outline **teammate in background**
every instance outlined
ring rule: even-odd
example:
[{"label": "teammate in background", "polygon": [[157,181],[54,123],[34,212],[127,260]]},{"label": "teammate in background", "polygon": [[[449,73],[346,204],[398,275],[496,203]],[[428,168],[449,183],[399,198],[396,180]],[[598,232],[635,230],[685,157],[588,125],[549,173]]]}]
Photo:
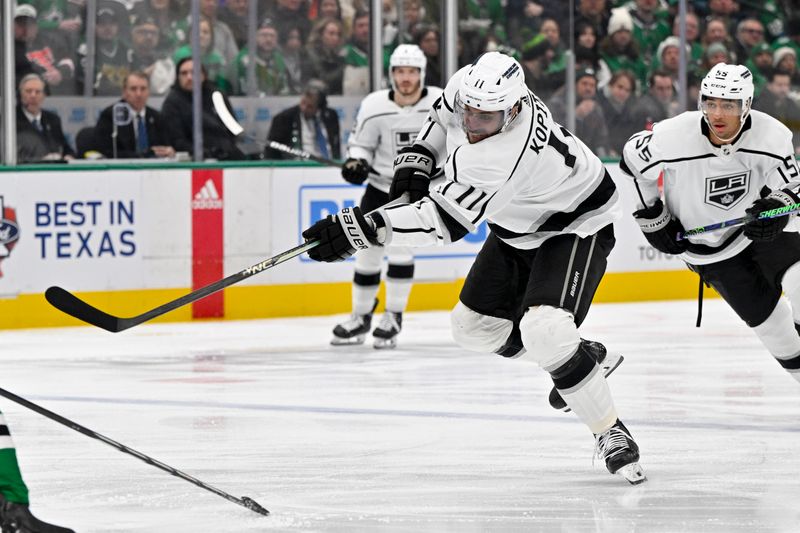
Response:
[{"label": "teammate in background", "polygon": [[[799,203],[800,174],[792,145],[792,132],[770,115],[751,109],[754,87],[752,74],[745,66],[722,64],[715,65],[702,81],[697,111],[686,112],[657,124],[652,132],[644,131],[633,136],[624,147],[621,168],[633,178],[638,194],[638,209],[634,214],[650,245],[664,253],[680,255],[690,268],[715,289],[754,332],[782,367],[800,381],[800,241],[797,230],[785,231],[790,216],[754,220],[741,227],[732,227],[696,235],[678,242],[677,235],[687,226],[692,228]],[[657,179],[663,171],[664,201],[660,198]]]},{"label": "teammate in background", "polygon": [[[359,251],[386,244],[411,246],[446,245],[462,238],[486,218],[491,230],[467,277],[451,319],[453,337],[463,348],[533,361],[550,374],[560,395],[596,437],[596,449],[610,473],[620,473],[634,485],[647,479],[638,464],[639,450],[628,430],[619,419],[603,371],[578,331],[606,268],[607,257],[615,243],[613,221],[621,215],[617,188],[600,161],[579,139],[553,121],[548,108],[525,86],[521,66],[511,57],[491,51],[455,73],[434,105],[413,146],[397,156],[390,197],[408,194],[412,203],[383,208],[366,216],[358,207],[347,208],[316,223],[302,234],[308,240],[320,239],[320,244],[308,253],[312,259],[329,262],[342,260]],[[437,163],[444,166],[445,181],[429,192],[430,176]]]},{"label": "teammate in background", "polygon": [[[425,86],[426,57],[416,45],[404,44],[398,46],[390,57],[390,77],[392,89],[373,92],[362,101],[348,144],[347,158],[341,171],[345,180],[356,185],[368,182],[359,208],[365,214],[389,202],[388,194],[392,180],[392,163],[399,150],[411,145],[426,118],[428,110],[442,92],[439,88]],[[396,337],[402,328],[402,314],[406,306],[411,288],[414,270],[414,258],[411,248],[404,246],[375,246],[356,256],[352,295],[352,319],[334,327],[332,345],[362,344],[370,329],[381,277],[381,266],[384,255],[388,255],[388,266],[386,274],[386,312],[373,332],[375,348],[393,348],[396,344]]]},{"label": "teammate in background", "polygon": [[0,413],[0,530],[4,533],[74,533],[72,530],[43,522],[32,515],[29,508],[28,490],[22,478],[17,460],[16,453],[9,430],[1,411]]}]

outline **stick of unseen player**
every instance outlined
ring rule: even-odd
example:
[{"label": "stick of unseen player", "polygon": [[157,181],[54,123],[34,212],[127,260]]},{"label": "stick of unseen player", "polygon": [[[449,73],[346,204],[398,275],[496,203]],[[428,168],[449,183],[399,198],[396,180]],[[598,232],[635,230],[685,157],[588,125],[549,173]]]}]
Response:
[{"label": "stick of unseen player", "polygon": [[239,505],[265,516],[270,515],[269,511],[250,498],[245,496],[237,498],[223,491],[205,483],[185,473],[129,447],[44,408],[0,387],[0,395],[78,432],[107,444],[122,452],[133,456],[149,464],[211,492]]},{"label": "stick of unseen player", "polygon": [[[268,140],[266,143],[259,141],[253,137],[244,133],[244,129],[233,116],[226,105],[223,96],[219,91],[215,91],[212,95],[212,101],[215,111],[225,126],[234,136],[243,138],[260,146],[262,150],[266,147],[286,153],[298,158],[317,162],[324,165],[341,168],[343,163],[331,159],[315,155],[303,150],[297,149],[276,141]],[[371,173],[378,174],[374,169],[370,169]]]},{"label": "stick of unseen player", "polygon": [[796,203],[787,206],[760,212],[757,216],[749,215],[717,223],[688,230],[678,234],[676,239],[679,241],[684,240],[691,236],[697,235],[729,227],[741,225],[754,220],[760,220],[786,216],[796,213],[800,210],[800,203]]}]

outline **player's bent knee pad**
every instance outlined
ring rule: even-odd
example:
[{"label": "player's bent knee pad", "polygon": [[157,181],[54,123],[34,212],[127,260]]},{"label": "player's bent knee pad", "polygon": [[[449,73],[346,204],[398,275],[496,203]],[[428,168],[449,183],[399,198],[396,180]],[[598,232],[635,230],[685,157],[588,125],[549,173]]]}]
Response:
[{"label": "player's bent knee pad", "polygon": [[572,314],[562,309],[545,305],[530,308],[520,322],[520,330],[523,344],[530,356],[544,369],[549,372],[554,371],[568,360],[576,352],[581,340]]},{"label": "player's bent knee pad", "polygon": [[380,246],[373,246],[359,251],[359,253],[355,254],[355,269],[360,272],[367,273],[380,272],[383,258],[385,251],[384,247]]},{"label": "player's bent knee pad", "polygon": [[461,346],[472,351],[487,352],[494,352],[505,345],[513,329],[513,321],[481,314],[474,311],[459,301],[451,313],[451,327],[454,340]]},{"label": "player's bent knee pad", "polygon": [[413,265],[414,259],[413,248],[402,246],[386,246],[385,251],[386,255],[390,264],[405,265]]}]

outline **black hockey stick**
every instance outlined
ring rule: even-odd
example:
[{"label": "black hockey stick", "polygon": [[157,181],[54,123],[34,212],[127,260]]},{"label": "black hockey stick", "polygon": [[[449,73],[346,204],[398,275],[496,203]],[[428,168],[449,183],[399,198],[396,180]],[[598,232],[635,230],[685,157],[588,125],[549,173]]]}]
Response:
[{"label": "black hockey stick", "polygon": [[691,229],[677,234],[677,241],[686,240],[689,237],[729,227],[741,225],[754,220],[758,220],[767,219],[790,215],[800,211],[800,202],[786,206],[761,212],[757,216],[749,215],[725,221]]},{"label": "black hockey stick", "polygon": [[111,315],[87,303],[68,291],[58,286],[49,287],[45,293],[45,297],[50,304],[65,313],[90,324],[114,333],[128,329],[178,308],[203,298],[218,291],[295,257],[318,245],[320,241],[310,241],[258,263],[238,272],[136,316],[125,318]]},{"label": "black hockey stick", "polygon": [[147,463],[204,489],[214,493],[230,501],[262,515],[269,516],[269,511],[250,498],[245,496],[237,498],[221,490],[207,484],[185,473],[124,445],[53,412],[46,409],[4,389],[0,388],[0,395],[59,423],[87,436],[101,441],[124,453],[131,455]]},{"label": "black hockey stick", "polygon": [[[341,168],[343,163],[333,160],[321,157],[302,150],[297,149],[275,141],[269,140],[265,145],[276,150],[284,152],[299,158],[310,160],[329,166]],[[378,175],[378,172],[374,168],[370,167],[368,171],[372,174]]]}]

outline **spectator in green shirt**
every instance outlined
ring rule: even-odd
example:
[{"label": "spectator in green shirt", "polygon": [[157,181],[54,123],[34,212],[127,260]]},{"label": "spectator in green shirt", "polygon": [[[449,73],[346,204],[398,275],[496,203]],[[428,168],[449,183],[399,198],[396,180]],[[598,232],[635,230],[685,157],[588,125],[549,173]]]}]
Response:
[{"label": "spectator in green shirt", "polygon": [[[285,95],[289,93],[287,69],[281,52],[278,46],[278,31],[272,19],[267,18],[261,22],[256,32],[255,71],[256,88],[258,96]],[[247,82],[247,75],[250,58],[249,50],[245,47],[241,50],[236,59],[236,67],[238,90],[239,94],[246,94],[248,89]]]}]

